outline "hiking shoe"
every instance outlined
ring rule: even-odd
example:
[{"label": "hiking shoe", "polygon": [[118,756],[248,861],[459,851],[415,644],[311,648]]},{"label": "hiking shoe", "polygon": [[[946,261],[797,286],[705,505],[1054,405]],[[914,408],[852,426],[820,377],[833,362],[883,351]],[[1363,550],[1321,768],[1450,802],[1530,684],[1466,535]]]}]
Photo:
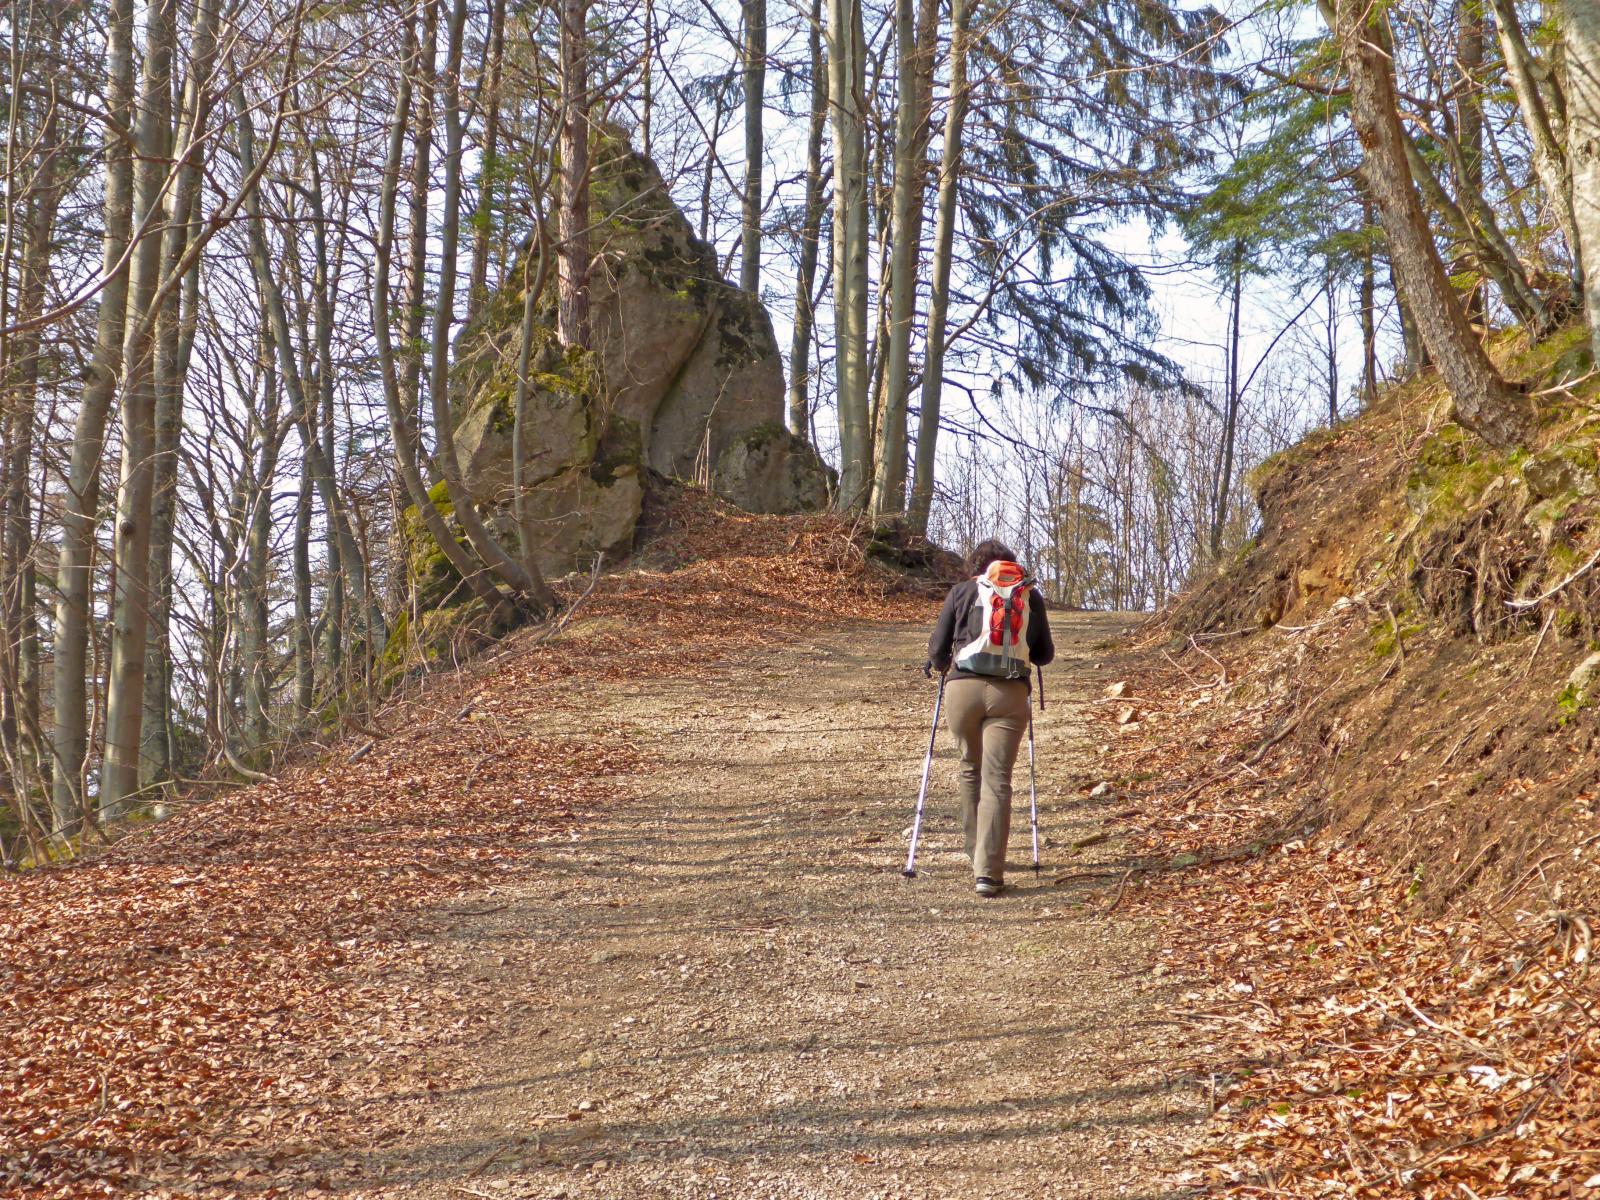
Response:
[{"label": "hiking shoe", "polygon": [[1004,886],[1000,881],[987,877],[977,877],[975,888],[977,895],[987,898],[992,898],[999,895],[1002,891]]}]

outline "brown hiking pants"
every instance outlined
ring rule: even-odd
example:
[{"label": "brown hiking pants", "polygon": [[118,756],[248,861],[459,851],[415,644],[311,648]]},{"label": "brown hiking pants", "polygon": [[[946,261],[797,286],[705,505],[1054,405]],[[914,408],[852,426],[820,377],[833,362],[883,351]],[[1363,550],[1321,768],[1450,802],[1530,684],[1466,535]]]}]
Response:
[{"label": "brown hiking pants", "polygon": [[957,679],[947,683],[944,705],[948,727],[958,743],[961,759],[959,798],[965,849],[976,876],[1003,881],[1011,818],[1012,772],[1028,724],[1030,708],[1029,689],[1026,681]]}]

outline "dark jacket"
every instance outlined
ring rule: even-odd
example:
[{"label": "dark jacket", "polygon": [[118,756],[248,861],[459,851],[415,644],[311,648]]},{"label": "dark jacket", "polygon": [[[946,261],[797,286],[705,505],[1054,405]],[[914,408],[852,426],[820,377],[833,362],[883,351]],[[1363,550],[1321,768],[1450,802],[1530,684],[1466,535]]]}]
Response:
[{"label": "dark jacket", "polygon": [[[954,586],[947,596],[929,640],[928,657],[934,669],[942,673],[951,670],[955,649],[973,642],[982,632],[982,615],[976,607],[978,588],[976,581],[969,579]],[[1031,662],[1039,667],[1053,661],[1055,651],[1046,613],[1046,603],[1038,587],[1029,589],[1029,605],[1026,638]],[[994,678],[957,670],[951,672],[950,679],[972,678],[985,679]]]}]

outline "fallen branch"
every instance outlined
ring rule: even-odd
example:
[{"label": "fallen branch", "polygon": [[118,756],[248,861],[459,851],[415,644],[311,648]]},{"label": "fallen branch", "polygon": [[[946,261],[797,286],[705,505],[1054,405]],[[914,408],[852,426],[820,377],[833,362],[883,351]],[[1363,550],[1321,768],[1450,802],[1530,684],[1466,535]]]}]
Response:
[{"label": "fallen branch", "polygon": [[554,625],[533,640],[532,645],[538,646],[559,634],[566,626],[579,607],[596,588],[605,555],[601,553],[596,556],[588,585],[584,591],[578,596]]}]

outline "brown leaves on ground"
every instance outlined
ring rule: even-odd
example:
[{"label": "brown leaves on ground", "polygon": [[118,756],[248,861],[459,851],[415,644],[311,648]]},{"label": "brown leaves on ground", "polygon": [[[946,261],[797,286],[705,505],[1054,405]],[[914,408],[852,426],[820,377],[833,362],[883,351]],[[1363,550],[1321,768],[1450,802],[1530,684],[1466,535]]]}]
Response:
[{"label": "brown leaves on ground", "polygon": [[[1323,829],[1330,750],[1342,750],[1337,724],[1313,719],[1315,693],[1367,668],[1377,683],[1387,664],[1337,653],[1329,631],[1311,628],[1169,656],[1135,683],[1149,710],[1137,738],[1117,728],[1111,702],[1098,711],[1107,776],[1125,785],[1133,860],[1149,867],[1135,899],[1183,913],[1167,972],[1221,987],[1234,1002],[1174,1012],[1197,1031],[1191,1069],[1217,1105],[1209,1137],[1178,1181],[1212,1194],[1246,1197],[1478,1198],[1600,1196],[1600,988],[1591,970],[1594,947],[1585,908],[1594,895],[1593,839],[1546,847],[1570,867],[1559,882],[1549,860],[1511,884],[1463,891],[1447,906],[1427,905],[1419,873],[1438,864],[1379,832],[1400,827],[1375,820]],[[1420,807],[1453,793],[1440,777],[1418,797],[1398,774],[1388,804]],[[1541,783],[1526,778],[1499,797],[1514,815],[1517,796]],[[1396,747],[1416,729],[1396,726]],[[1592,791],[1576,801],[1592,813]]]},{"label": "brown leaves on ground", "polygon": [[421,1033],[430,997],[412,986],[358,990],[351,981],[404,955],[404,930],[466,892],[486,893],[516,872],[536,872],[541,845],[568,840],[587,814],[622,800],[646,759],[611,730],[590,727],[583,737],[541,736],[541,713],[581,710],[584,690],[598,680],[690,674],[712,663],[742,664],[769,647],[841,620],[925,616],[929,601],[913,582],[867,560],[859,530],[834,517],[776,519],[745,516],[685,490],[659,511],[650,557],[662,566],[605,576],[560,638],[529,629],[466,670],[414,687],[372,717],[370,734],[261,786],[179,804],[179,815],[134,831],[94,861],[4,878],[0,888],[0,1195],[37,1198],[129,1193],[309,1195],[328,1183],[318,1151],[338,1143],[340,1121],[374,1080],[429,1087]]}]

